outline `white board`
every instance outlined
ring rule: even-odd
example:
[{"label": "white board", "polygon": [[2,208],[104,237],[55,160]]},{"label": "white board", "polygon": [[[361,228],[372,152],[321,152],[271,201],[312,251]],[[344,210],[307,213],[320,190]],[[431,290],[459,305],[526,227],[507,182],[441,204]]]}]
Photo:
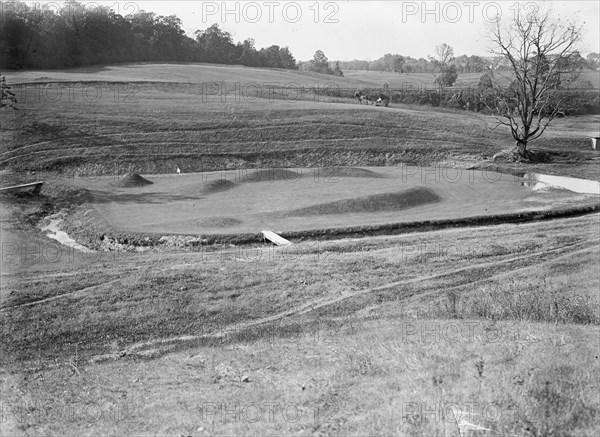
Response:
[{"label": "white board", "polygon": [[262,233],[264,237],[275,244],[279,246],[292,244],[291,242],[271,231],[265,230],[263,230]]},{"label": "white board", "polygon": [[45,183],[43,181],[39,181],[39,182],[30,183],[19,185],[1,188],[0,187],[0,192],[18,191],[21,190],[30,188],[34,187],[34,192],[38,192],[41,190],[41,186]]}]

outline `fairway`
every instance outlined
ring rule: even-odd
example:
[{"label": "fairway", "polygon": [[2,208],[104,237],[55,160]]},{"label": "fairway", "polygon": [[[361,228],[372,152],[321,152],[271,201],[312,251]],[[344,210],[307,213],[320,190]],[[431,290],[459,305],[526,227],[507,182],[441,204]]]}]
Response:
[{"label": "fairway", "polygon": [[[76,68],[63,70],[52,70],[8,71],[4,73],[9,81],[14,84],[30,83],[28,84],[71,81],[124,82],[162,82],[196,84],[213,82],[277,84],[279,87],[287,85],[305,87],[333,84],[340,88],[381,88],[385,82],[391,89],[435,89],[435,75],[431,73],[402,73],[382,71],[347,70],[342,77],[319,74],[305,71],[265,68],[251,68],[238,65],[227,65],[188,63],[133,63],[124,65],[111,65],[99,67]],[[483,72],[460,74],[455,86],[457,88],[477,87]],[[580,78],[582,82],[589,81],[595,89],[600,88],[600,73],[586,70]]]},{"label": "fairway", "polygon": [[78,68],[62,70],[26,71],[6,71],[6,78],[12,83],[41,83],[61,81],[144,82],[161,82],[195,84],[214,82],[269,83],[281,86],[287,84],[295,86],[314,86],[318,84],[335,83],[340,87],[379,86],[383,85],[371,80],[349,79],[328,75],[296,70],[245,67],[240,65],[224,65],[191,63],[187,64],[167,63],[137,63],[139,64],[113,65],[100,67]]},{"label": "fairway", "polygon": [[539,211],[597,203],[598,195],[578,194],[568,190],[551,188],[532,190],[520,177],[496,172],[467,170],[444,167],[420,167],[398,166],[359,168],[348,167],[244,170],[172,175],[149,175],[144,178],[152,184],[133,186],[123,182],[124,178],[104,177],[90,181],[76,180],[77,185],[90,191],[90,204],[118,231],[179,234],[221,234],[254,233],[267,229],[278,232],[314,230],[367,225],[376,225],[496,215],[529,211]]}]

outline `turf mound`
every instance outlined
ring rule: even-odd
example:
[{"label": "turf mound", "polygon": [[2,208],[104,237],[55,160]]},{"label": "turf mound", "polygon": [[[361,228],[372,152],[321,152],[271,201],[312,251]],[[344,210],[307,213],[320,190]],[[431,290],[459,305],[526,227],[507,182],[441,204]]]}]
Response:
[{"label": "turf mound", "polygon": [[203,183],[198,186],[198,193],[203,194],[210,194],[212,193],[226,191],[236,186],[235,182],[224,179],[218,179],[220,180],[211,181]]},{"label": "turf mound", "polygon": [[317,169],[323,177],[345,177],[368,178],[380,178],[384,176],[376,172],[369,170],[360,168],[352,167],[326,167],[322,168]]},{"label": "turf mound", "polygon": [[205,182],[195,183],[183,186],[178,191],[182,194],[193,196],[197,196],[208,195],[215,193],[222,192],[229,190],[235,187],[236,183],[232,181],[224,179],[219,179]]},{"label": "turf mound", "polygon": [[117,186],[126,188],[135,187],[139,187],[149,185],[154,183],[135,173],[127,173],[122,180],[117,183]]},{"label": "turf mound", "polygon": [[241,220],[229,217],[210,217],[204,218],[199,220],[195,222],[198,226],[214,228],[222,228],[234,226],[239,225],[243,223]]},{"label": "turf mound", "polygon": [[317,205],[290,211],[286,215],[291,217],[315,215],[348,214],[355,213],[366,213],[402,210],[427,204],[438,202],[442,200],[436,193],[427,188],[419,187],[396,193],[387,193],[367,196],[358,198],[348,199]]},{"label": "turf mound", "polygon": [[252,172],[245,174],[240,175],[240,182],[261,182],[281,180],[287,180],[292,181],[297,180],[302,177],[302,174],[297,172],[285,169],[279,169],[276,168],[272,169],[263,169]]}]

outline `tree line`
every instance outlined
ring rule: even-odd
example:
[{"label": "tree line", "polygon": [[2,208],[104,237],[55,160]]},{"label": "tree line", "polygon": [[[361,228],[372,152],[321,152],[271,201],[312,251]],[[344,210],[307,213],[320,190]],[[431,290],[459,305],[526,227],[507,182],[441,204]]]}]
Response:
[{"label": "tree line", "polygon": [[257,50],[253,39],[249,38],[242,42],[234,43],[231,35],[215,24],[205,30],[196,31],[193,38],[186,35],[182,28],[182,21],[176,15],[162,16],[152,12],[140,11],[124,17],[105,5],[93,7],[70,1],[59,11],[37,4],[31,7],[21,2],[0,2],[0,69],[20,69],[37,68],[42,69],[65,68],[113,63],[166,61],[171,62],[200,62],[226,64],[240,64],[251,67],[298,69],[297,62],[288,48],[275,45]]},{"label": "tree line", "polygon": [[[391,54],[387,53],[382,57],[373,61],[360,60],[344,61],[340,61],[339,63],[343,71],[354,70],[389,72],[406,73],[436,73],[439,69],[439,65],[430,56],[428,59],[422,58],[414,58],[397,54]],[[511,66],[505,57],[496,56],[461,55],[453,58],[452,63],[458,74],[471,73],[483,73],[489,69],[511,71]],[[572,60],[581,64],[584,70],[597,70],[600,66],[600,55],[597,53],[590,53],[584,58],[579,54]]]}]

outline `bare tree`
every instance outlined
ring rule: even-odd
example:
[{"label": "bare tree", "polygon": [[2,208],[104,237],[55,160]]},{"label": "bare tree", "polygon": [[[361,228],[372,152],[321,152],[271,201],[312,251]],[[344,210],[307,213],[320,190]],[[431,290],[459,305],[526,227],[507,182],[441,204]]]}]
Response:
[{"label": "bare tree", "polygon": [[571,22],[565,22],[553,17],[550,9],[544,10],[537,9],[528,12],[518,11],[506,27],[499,19],[491,26],[490,33],[493,46],[492,53],[502,57],[509,63],[511,77],[502,78],[492,72],[494,95],[491,105],[487,104],[500,124],[509,127],[516,144],[515,152],[519,158],[526,158],[528,143],[540,137],[552,121],[559,115],[563,115],[565,104],[570,94],[571,85],[576,81],[581,70],[581,64],[575,61],[579,53],[575,50],[581,34],[581,27]]},{"label": "bare tree", "polygon": [[436,46],[435,51],[436,51],[437,59],[433,60],[443,65],[450,63],[454,58],[454,52],[453,48],[445,43],[441,43],[443,44]]}]

